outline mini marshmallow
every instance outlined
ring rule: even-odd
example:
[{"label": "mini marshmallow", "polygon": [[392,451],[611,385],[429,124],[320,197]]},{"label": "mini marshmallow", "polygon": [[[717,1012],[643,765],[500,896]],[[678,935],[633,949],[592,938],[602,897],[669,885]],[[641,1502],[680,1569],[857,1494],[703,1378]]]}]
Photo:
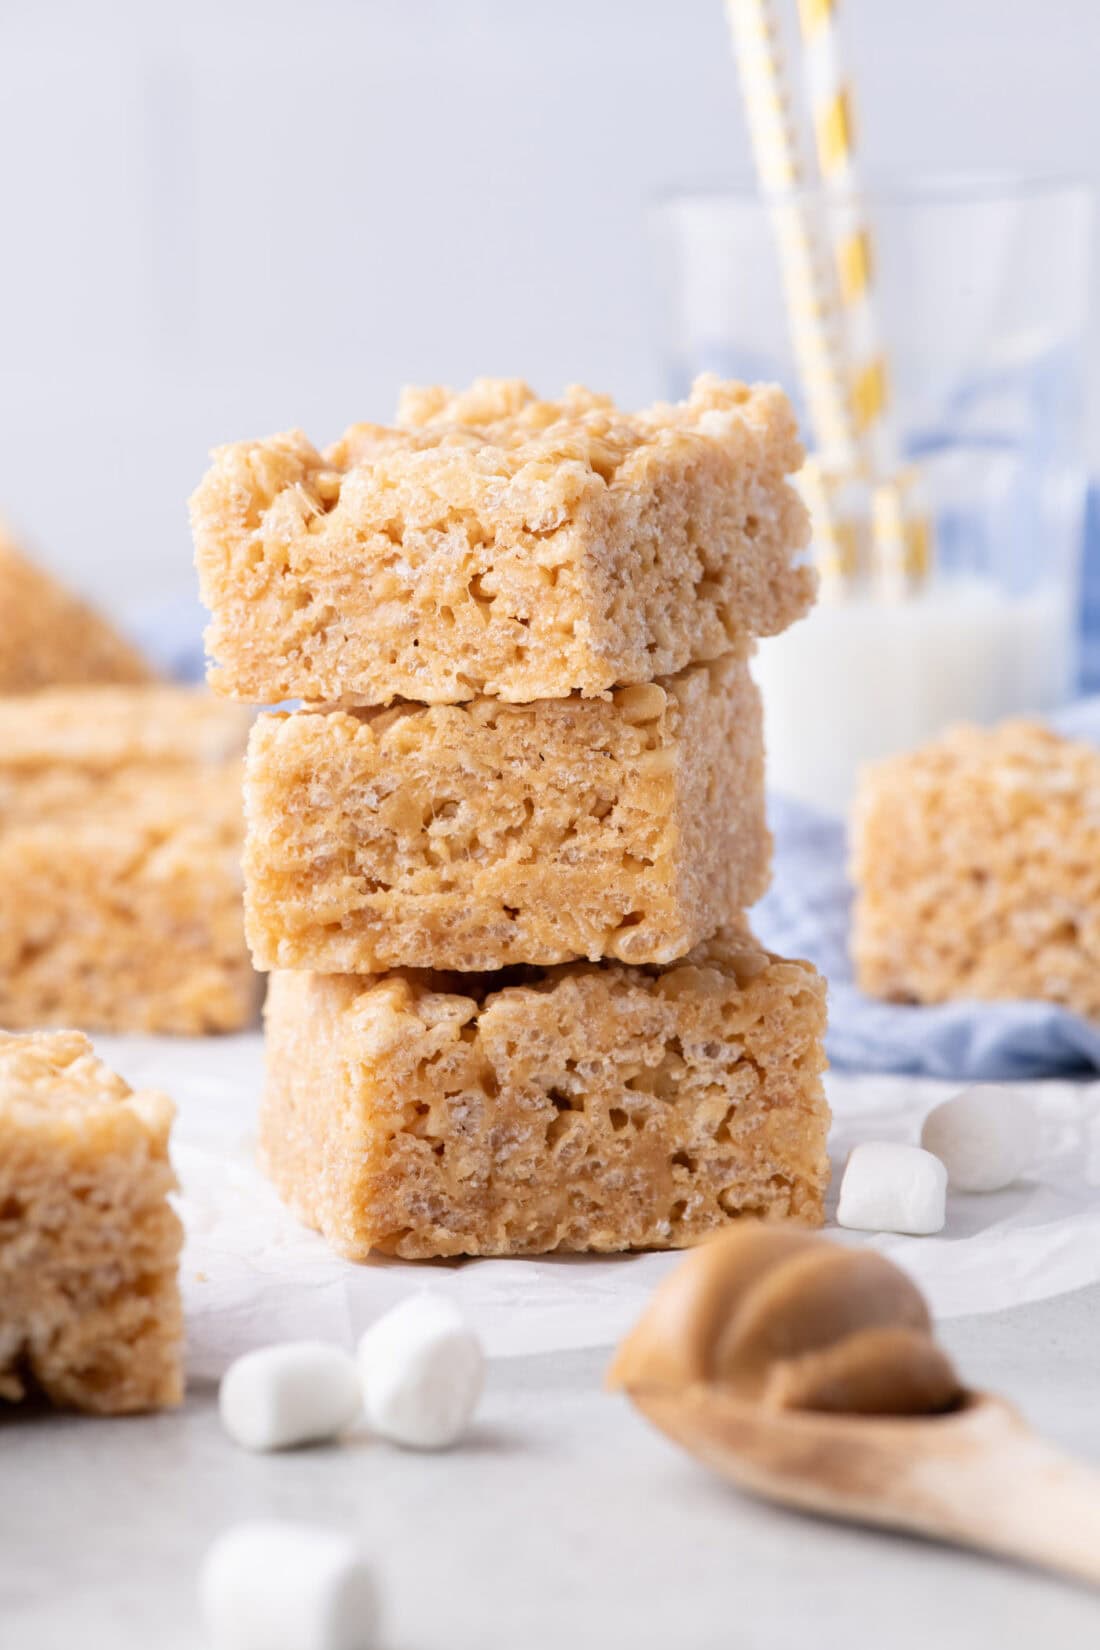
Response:
[{"label": "mini marshmallow", "polygon": [[237,1444],[255,1451],[273,1451],[313,1441],[329,1440],[350,1425],[361,1412],[362,1396],[357,1365],[351,1354],[336,1346],[314,1341],[301,1341],[275,1345],[246,1354],[232,1364],[221,1382],[219,1397],[220,1418],[227,1433]]},{"label": "mini marshmallow", "polygon": [[1032,1106],[1010,1087],[999,1085],[975,1085],[936,1106],[926,1117],[921,1134],[921,1145],[945,1163],[951,1188],[966,1192],[989,1192],[1002,1189],[1017,1180],[1034,1162],[1038,1147],[1036,1121]]},{"label": "mini marshmallow", "polygon": [[857,1145],[850,1154],[842,1180],[837,1215],[838,1225],[853,1229],[927,1235],[940,1231],[945,1223],[947,1171],[935,1156],[918,1146],[888,1142],[867,1142]]},{"label": "mini marshmallow", "polygon": [[370,1573],[355,1543],[340,1533],[305,1525],[263,1520],[236,1525],[221,1535],[205,1555],[199,1574],[200,1608],[215,1650],[369,1650],[377,1643],[378,1603]]},{"label": "mini marshmallow", "polygon": [[413,1448],[436,1449],[451,1445],[466,1429],[480,1398],[484,1377],[484,1359],[479,1340],[449,1299],[427,1292],[411,1296],[378,1320],[361,1337],[358,1352],[366,1420],[372,1431],[394,1442]]}]

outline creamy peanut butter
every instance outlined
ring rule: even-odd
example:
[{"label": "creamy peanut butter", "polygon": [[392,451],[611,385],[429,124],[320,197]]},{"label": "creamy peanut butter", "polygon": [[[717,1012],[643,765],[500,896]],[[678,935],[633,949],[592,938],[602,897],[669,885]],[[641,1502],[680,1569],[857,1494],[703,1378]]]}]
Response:
[{"label": "creamy peanut butter", "polygon": [[905,1273],[874,1251],[849,1249],[812,1234],[747,1222],[700,1247],[660,1286],[642,1319],[620,1349],[609,1376],[612,1386],[636,1389],[712,1383],[729,1388],[737,1397],[775,1409],[806,1409],[869,1414],[929,1414],[951,1407],[963,1390],[951,1364],[933,1340],[931,1320],[923,1297]]}]

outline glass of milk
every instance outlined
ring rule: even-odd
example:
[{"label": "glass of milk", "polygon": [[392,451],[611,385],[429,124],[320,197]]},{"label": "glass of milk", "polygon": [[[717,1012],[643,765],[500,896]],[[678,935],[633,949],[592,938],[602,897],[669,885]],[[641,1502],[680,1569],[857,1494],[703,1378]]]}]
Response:
[{"label": "glass of milk", "polygon": [[[870,580],[825,595],[811,615],[783,636],[761,643],[755,668],[764,694],[771,788],[836,813],[847,807],[861,763],[918,744],[956,721],[992,722],[1012,714],[1049,711],[1072,693],[1075,684],[1079,562],[1086,484],[1083,417],[1091,200],[1087,189],[1075,183],[1014,178],[955,178],[867,188],[861,197],[874,236],[876,316],[889,361],[893,431],[901,461],[918,476],[922,501],[932,521],[935,552],[931,573],[916,592],[902,596]],[[781,382],[798,409],[806,447],[816,448],[791,346],[771,212],[757,193],[678,196],[657,212],[667,323],[669,392],[681,395],[699,371]],[[827,229],[830,201],[811,192],[800,199]]]}]

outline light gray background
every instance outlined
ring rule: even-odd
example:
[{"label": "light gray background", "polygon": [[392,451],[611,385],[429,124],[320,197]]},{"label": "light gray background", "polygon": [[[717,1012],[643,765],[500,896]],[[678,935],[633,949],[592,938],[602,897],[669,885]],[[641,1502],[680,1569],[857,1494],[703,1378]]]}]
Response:
[{"label": "light gray background", "polygon": [[[355,418],[387,418],[402,381],[464,381],[479,373],[520,373],[550,391],[579,378],[638,403],[662,388],[645,207],[656,193],[680,183],[725,184],[752,172],[720,0],[193,0],[181,7],[154,0],[10,0],[0,11],[0,194],[5,232],[0,271],[0,509],[85,588],[113,600],[192,590],[184,502],[213,443],[299,424],[323,442]],[[879,170],[963,167],[1082,171],[1100,179],[1100,8],[1091,0],[844,0],[865,148]]]}]

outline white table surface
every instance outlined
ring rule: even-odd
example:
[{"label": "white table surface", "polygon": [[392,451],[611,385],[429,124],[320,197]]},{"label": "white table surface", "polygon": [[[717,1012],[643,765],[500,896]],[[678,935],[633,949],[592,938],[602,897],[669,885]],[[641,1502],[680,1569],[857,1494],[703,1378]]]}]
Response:
[{"label": "white table surface", "polygon": [[[1100,1594],[915,1541],[813,1521],[750,1500],[723,1485],[653,1432],[622,1400],[601,1391],[606,1348],[494,1359],[478,1428],[465,1445],[443,1456],[417,1456],[362,1437],[334,1447],[259,1458],[237,1451],[219,1430],[213,1382],[194,1382],[181,1413],[113,1421],[10,1413],[0,1421],[0,1647],[16,1650],[204,1650],[194,1597],[197,1566],[212,1537],[238,1519],[263,1515],[309,1520],[355,1530],[374,1558],[385,1607],[384,1650],[823,1650],[1034,1650],[1038,1643],[1056,1650],[1100,1644]],[[1026,1305],[944,1322],[941,1336],[970,1383],[1004,1391],[1051,1439],[1100,1463],[1100,1285]]]}]

